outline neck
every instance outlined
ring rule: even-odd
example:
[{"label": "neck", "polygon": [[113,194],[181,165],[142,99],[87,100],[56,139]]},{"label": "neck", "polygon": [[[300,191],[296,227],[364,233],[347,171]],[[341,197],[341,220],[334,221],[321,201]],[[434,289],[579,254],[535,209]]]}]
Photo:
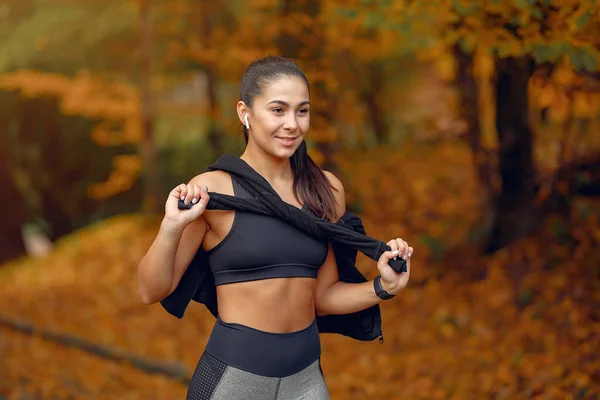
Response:
[{"label": "neck", "polygon": [[272,156],[258,149],[254,149],[249,145],[240,157],[271,184],[284,181],[293,181],[293,173],[289,158],[280,158]]}]

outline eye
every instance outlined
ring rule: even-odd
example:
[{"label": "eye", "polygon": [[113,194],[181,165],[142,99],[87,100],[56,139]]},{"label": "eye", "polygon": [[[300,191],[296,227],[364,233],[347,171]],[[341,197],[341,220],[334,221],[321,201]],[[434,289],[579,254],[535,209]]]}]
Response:
[{"label": "eye", "polygon": [[271,110],[277,114],[280,114],[284,112],[283,108],[279,107],[275,107],[277,108],[274,108]]},{"label": "eye", "polygon": [[301,114],[306,114],[310,111],[306,108],[302,108],[304,109],[300,109],[298,112]]}]

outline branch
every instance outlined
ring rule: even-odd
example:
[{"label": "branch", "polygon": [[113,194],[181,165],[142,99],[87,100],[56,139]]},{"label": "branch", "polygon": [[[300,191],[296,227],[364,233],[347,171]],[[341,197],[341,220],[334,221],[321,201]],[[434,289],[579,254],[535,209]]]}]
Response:
[{"label": "branch", "polygon": [[185,367],[180,364],[164,363],[154,361],[102,345],[92,343],[84,339],[73,336],[67,334],[40,329],[28,322],[12,320],[0,315],[0,326],[5,326],[16,331],[32,335],[36,335],[48,340],[59,343],[66,346],[73,347],[93,355],[99,356],[113,362],[126,362],[146,373],[159,374],[172,378],[186,385],[190,383],[190,376]]}]

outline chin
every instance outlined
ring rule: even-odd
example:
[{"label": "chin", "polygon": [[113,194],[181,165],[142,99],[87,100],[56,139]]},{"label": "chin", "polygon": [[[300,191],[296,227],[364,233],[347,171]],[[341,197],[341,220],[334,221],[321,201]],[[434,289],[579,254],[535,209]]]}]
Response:
[{"label": "chin", "polygon": [[292,157],[295,152],[296,152],[297,148],[289,149],[285,149],[277,148],[279,149],[275,149],[270,153],[274,156],[278,158],[282,158],[282,159],[286,158],[288,159]]}]

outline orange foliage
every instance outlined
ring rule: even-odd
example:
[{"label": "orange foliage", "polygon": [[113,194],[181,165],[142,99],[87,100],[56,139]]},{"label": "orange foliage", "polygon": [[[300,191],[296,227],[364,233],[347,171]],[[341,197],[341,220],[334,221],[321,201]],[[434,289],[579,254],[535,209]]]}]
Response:
[{"label": "orange foliage", "polygon": [[[0,89],[11,90],[19,90],[25,96],[37,97],[50,96],[58,99],[62,112],[67,115],[81,115],[94,119],[100,119],[104,121],[97,124],[91,133],[92,139],[101,146],[116,146],[141,143],[142,137],[139,96],[137,90],[129,85],[109,82],[82,71],[72,79],[61,75],[35,71],[20,71],[11,73],[5,73],[0,76]],[[141,158],[135,155],[118,156],[114,161],[115,168],[106,181],[91,186],[88,191],[92,197],[103,198],[117,194],[129,189],[141,175]]]}]

